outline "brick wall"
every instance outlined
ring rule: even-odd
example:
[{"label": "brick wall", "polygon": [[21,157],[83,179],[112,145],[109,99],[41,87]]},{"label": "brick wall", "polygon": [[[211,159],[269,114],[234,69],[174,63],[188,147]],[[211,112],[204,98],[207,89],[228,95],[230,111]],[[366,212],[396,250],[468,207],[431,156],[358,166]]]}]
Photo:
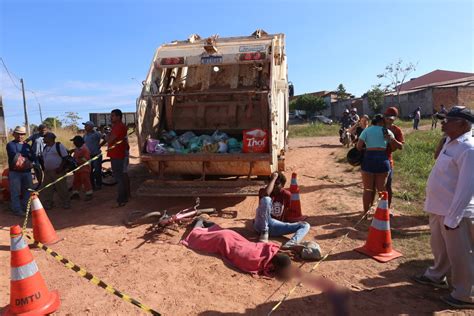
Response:
[{"label": "brick wall", "polygon": [[474,109],[474,86],[470,86],[468,87],[459,87],[458,90],[458,104],[464,106]]},{"label": "brick wall", "polygon": [[441,104],[444,104],[446,108],[450,108],[455,105],[458,104],[458,87],[451,87],[445,88],[442,87],[438,88],[434,88],[433,91],[433,110],[439,111]]}]

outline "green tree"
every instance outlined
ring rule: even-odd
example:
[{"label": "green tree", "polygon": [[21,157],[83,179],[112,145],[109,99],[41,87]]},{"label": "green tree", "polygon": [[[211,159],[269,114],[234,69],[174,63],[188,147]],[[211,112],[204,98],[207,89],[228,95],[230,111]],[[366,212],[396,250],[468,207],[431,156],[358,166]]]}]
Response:
[{"label": "green tree", "polygon": [[54,127],[59,128],[62,126],[62,122],[56,117],[47,117],[42,123],[48,127],[49,129],[53,129]]},{"label": "green tree", "polygon": [[338,101],[339,100],[345,100],[349,98],[349,94],[347,93],[345,88],[342,83],[340,84],[339,84],[336,91]]},{"label": "green tree", "polygon": [[325,102],[323,98],[314,96],[310,94],[305,94],[300,96],[294,100],[294,104],[293,106],[295,110],[302,110],[306,111],[307,115],[313,115],[318,112],[322,111],[327,108],[327,104]]},{"label": "green tree", "polygon": [[63,124],[64,122],[65,127],[73,130],[77,130],[78,128],[78,121],[82,119],[78,114],[77,112],[66,112],[63,119]]},{"label": "green tree", "polygon": [[365,95],[363,96],[367,97],[369,106],[375,113],[380,113],[384,102],[384,97],[385,93],[384,92],[380,87],[379,85],[375,85],[377,86],[373,86],[371,90],[367,91]]},{"label": "green tree", "polygon": [[403,84],[412,72],[416,71],[417,64],[414,64],[410,62],[403,64],[403,59],[399,59],[396,62],[388,64],[385,68],[384,72],[376,76],[380,79],[385,79],[387,82],[384,87],[385,92],[390,91],[395,91],[396,93],[398,106],[400,106],[400,92]]}]

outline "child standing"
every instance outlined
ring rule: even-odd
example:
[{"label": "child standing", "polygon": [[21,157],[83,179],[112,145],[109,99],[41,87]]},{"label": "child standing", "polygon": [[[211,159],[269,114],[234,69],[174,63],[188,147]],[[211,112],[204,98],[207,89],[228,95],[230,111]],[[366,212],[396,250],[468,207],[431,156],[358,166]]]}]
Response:
[{"label": "child standing", "polygon": [[73,142],[76,148],[74,150],[73,156],[78,166],[83,165],[80,169],[74,172],[73,185],[73,189],[71,199],[80,199],[79,193],[83,187],[85,193],[85,201],[91,200],[93,192],[91,183],[90,178],[91,166],[87,162],[90,158],[90,152],[85,143],[83,137],[79,136],[75,136],[71,141]]}]

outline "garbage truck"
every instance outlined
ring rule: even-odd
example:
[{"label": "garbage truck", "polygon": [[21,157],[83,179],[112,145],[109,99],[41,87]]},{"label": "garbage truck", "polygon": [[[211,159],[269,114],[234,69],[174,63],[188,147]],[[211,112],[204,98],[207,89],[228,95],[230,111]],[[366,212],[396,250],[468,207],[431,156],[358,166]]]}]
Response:
[{"label": "garbage truck", "polygon": [[[150,170],[153,176],[142,183],[137,192],[142,196],[234,196],[257,195],[258,189],[272,172],[284,170],[288,131],[289,103],[289,90],[294,90],[288,84],[284,34],[269,34],[262,30],[258,30],[249,36],[227,37],[211,36],[203,39],[195,33],[186,40],[172,42],[159,46],[154,55],[140,95],[137,101],[137,121],[136,128],[141,162]],[[186,143],[194,141],[194,150],[185,148]],[[185,135],[191,135],[191,140],[185,139]],[[220,143],[213,147],[212,141]],[[216,133],[221,138],[215,138]]]}]

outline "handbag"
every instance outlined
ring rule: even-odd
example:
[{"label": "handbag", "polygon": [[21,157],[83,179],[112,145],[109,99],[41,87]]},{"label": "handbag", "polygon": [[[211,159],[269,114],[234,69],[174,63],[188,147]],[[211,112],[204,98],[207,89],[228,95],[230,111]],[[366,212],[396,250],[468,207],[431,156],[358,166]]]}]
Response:
[{"label": "handbag", "polygon": [[16,154],[13,159],[13,171],[24,171],[28,170],[32,168],[32,164],[30,160],[19,153],[16,153]]},{"label": "handbag", "polygon": [[68,172],[69,172],[77,168],[77,164],[73,157],[69,154],[65,155],[67,156],[63,156],[61,155],[60,146],[61,142],[56,142],[56,150],[59,156],[62,158],[63,162],[63,171]]}]

